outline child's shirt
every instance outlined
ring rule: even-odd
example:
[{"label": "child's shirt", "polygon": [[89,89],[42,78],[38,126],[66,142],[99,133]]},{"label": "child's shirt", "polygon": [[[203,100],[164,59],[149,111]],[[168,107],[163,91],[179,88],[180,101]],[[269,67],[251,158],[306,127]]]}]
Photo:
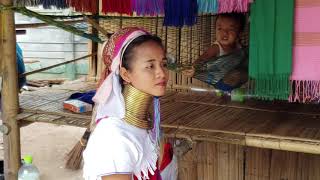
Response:
[{"label": "child's shirt", "polygon": [[247,54],[240,44],[238,44],[236,49],[232,52],[230,53],[226,53],[221,46],[217,41],[213,44],[217,44],[219,47],[219,55],[208,60],[195,66],[196,71],[194,77],[195,78],[212,85],[214,85],[221,80],[222,80],[227,73],[236,68],[247,58]]}]

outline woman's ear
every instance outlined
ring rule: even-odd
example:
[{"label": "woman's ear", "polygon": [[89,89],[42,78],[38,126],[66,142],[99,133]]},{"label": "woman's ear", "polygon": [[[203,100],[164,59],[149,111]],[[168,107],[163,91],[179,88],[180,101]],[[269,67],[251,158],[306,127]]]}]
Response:
[{"label": "woman's ear", "polygon": [[121,77],[125,82],[130,83],[131,82],[130,77],[128,70],[123,67],[121,67],[120,70],[120,75]]}]

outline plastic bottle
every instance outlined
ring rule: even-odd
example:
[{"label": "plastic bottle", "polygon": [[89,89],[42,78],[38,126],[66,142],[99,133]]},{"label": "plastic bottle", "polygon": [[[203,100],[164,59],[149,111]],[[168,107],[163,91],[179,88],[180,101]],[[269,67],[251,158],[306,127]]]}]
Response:
[{"label": "plastic bottle", "polygon": [[235,90],[231,91],[231,101],[234,101],[243,103],[247,97],[246,93],[245,95],[245,90],[243,89],[233,89]]},{"label": "plastic bottle", "polygon": [[40,180],[40,174],[38,168],[32,164],[32,156],[28,155],[25,155],[23,159],[23,164],[19,170],[18,173],[18,180]]}]

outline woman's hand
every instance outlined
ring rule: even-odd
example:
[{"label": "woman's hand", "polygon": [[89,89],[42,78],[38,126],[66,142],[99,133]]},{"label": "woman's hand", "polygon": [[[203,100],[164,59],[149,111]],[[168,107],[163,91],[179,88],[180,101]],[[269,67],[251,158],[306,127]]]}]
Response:
[{"label": "woman's hand", "polygon": [[195,72],[195,69],[192,65],[191,69],[184,70],[183,69],[182,74],[188,77],[193,77]]}]

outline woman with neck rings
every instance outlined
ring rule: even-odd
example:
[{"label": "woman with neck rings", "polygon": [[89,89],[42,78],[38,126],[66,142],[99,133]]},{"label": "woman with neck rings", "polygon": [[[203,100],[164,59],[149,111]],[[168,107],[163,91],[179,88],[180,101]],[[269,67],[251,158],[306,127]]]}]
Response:
[{"label": "woman with neck rings", "polygon": [[[166,68],[166,60],[165,51],[160,38],[152,35],[140,28],[124,28],[113,34],[103,47],[102,57],[107,67],[104,72],[100,81],[100,85],[94,98],[97,108],[96,121],[97,125],[91,135],[86,148],[83,154],[84,162],[83,172],[85,180],[118,180],[145,179],[161,179],[157,164],[159,152],[160,128],[160,122],[159,97],[165,94],[168,77],[168,72]],[[149,115],[149,107],[151,107],[154,102],[154,118]]]}]

